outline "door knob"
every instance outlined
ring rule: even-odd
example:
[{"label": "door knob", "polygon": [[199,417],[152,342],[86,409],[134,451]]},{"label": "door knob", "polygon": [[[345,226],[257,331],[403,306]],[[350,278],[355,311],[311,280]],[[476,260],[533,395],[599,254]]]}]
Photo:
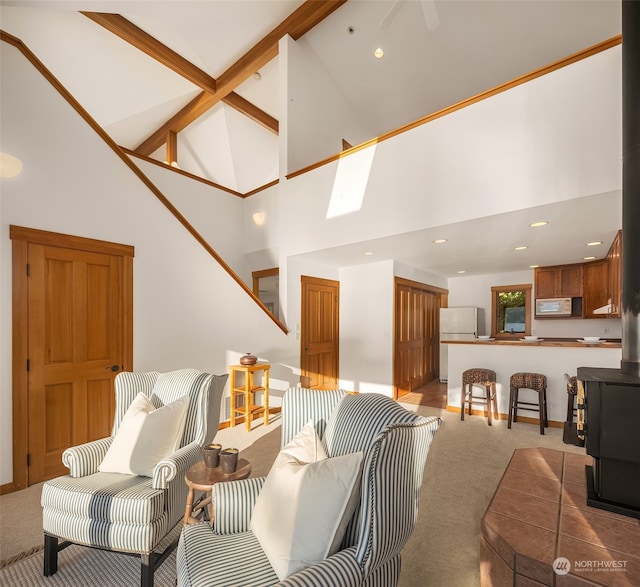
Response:
[{"label": "door knob", "polygon": [[109,367],[104,368],[106,369],[110,369],[113,372],[118,372],[120,368],[119,365],[113,365]]}]

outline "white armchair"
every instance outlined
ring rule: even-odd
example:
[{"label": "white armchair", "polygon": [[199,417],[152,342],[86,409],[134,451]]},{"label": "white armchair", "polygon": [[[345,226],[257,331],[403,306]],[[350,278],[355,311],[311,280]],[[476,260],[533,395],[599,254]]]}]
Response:
[{"label": "white armchair", "polygon": [[[290,587],[349,586],[392,587],[397,584],[400,572],[400,552],[414,530],[418,512],[418,502],[426,457],[441,420],[436,417],[425,418],[408,411],[390,398],[377,394],[348,395],[339,390],[327,391],[292,388],[285,393],[282,410],[282,446],[292,446],[291,440],[311,419],[330,461],[363,452],[362,468],[356,493],[356,506],[337,551],[283,577],[272,565],[273,555],[265,552],[266,542],[259,539],[254,531],[256,504],[270,477],[250,479],[216,484],[212,489],[214,528],[205,523],[184,527],[177,552],[177,574],[179,587],[265,587],[275,585]],[[289,507],[297,514],[308,514],[313,505],[295,509],[295,492],[291,490]],[[274,538],[284,531],[275,511]],[[309,527],[308,532],[312,534],[319,528]],[[342,479],[335,483],[336,494]],[[286,493],[290,485],[282,484]]]},{"label": "white armchair", "polygon": [[[44,573],[46,577],[57,573],[58,552],[72,543],[121,552],[139,554],[141,558],[141,586],[152,587],[155,569],[177,545],[187,494],[184,478],[186,471],[202,457],[201,446],[211,442],[218,429],[222,394],[228,375],[213,375],[193,369],[184,369],[162,374],[156,372],[140,373],[124,372],[117,375],[115,381],[116,406],[112,436],[68,449],[62,455],[70,474],[45,482],[42,492],[44,543]],[[127,423],[120,425],[132,402],[148,400],[152,404],[151,409],[180,404],[181,414],[175,437],[177,449],[142,474],[129,474],[121,472],[105,472],[105,458],[119,431],[124,434]]]}]

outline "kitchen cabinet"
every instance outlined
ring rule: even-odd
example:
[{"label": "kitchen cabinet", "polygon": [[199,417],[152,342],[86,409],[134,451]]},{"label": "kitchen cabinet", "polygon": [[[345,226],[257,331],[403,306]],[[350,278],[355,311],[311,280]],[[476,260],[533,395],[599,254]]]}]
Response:
[{"label": "kitchen cabinet", "polygon": [[534,273],[535,285],[535,298],[541,298],[582,297],[583,293],[583,264],[573,264],[569,265],[552,266],[536,268]]},{"label": "kitchen cabinet", "polygon": [[608,317],[621,317],[621,277],[622,231],[619,230],[610,248],[606,258],[608,269],[608,295],[611,305],[611,312]]},{"label": "kitchen cabinet", "polygon": [[609,263],[608,259],[603,259],[589,262],[583,265],[583,318],[609,318],[610,314],[593,314],[594,310],[606,305],[609,299]]}]

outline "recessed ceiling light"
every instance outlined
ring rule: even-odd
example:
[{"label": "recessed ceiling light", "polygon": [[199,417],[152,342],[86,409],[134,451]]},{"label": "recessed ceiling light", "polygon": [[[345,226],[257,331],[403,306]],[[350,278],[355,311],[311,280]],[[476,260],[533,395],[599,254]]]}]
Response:
[{"label": "recessed ceiling light", "polygon": [[536,227],[540,227],[544,226],[548,224],[548,221],[537,221],[539,222],[534,222],[529,225],[529,226],[534,228]]},{"label": "recessed ceiling light", "polygon": [[364,253],[365,256],[370,256],[374,254],[374,253],[370,251],[367,251],[365,252]]},{"label": "recessed ceiling light", "polygon": [[380,59],[384,56],[384,52],[382,48],[378,47],[379,48],[376,48],[374,52],[374,56],[378,59]]},{"label": "recessed ceiling light", "polygon": [[446,243],[447,241],[447,239],[439,238],[441,239],[436,239],[432,241],[433,243],[438,244]]},{"label": "recessed ceiling light", "polygon": [[529,268],[537,268],[541,266],[537,264],[536,264],[532,265],[530,265]]},{"label": "recessed ceiling light", "polygon": [[586,260],[593,260],[597,258],[596,256],[587,256],[582,259]]},{"label": "recessed ceiling light", "polygon": [[259,72],[255,72],[253,75],[254,80],[259,81],[261,80],[261,74]]},{"label": "recessed ceiling light", "polygon": [[603,244],[603,241],[594,241],[586,243],[586,246],[595,246]]},{"label": "recessed ceiling light", "polygon": [[456,272],[459,274],[463,274],[467,272],[464,270],[460,270]]},{"label": "recessed ceiling light", "polygon": [[514,247],[514,250],[518,251],[527,249],[529,247],[527,246],[516,246],[518,247]]}]

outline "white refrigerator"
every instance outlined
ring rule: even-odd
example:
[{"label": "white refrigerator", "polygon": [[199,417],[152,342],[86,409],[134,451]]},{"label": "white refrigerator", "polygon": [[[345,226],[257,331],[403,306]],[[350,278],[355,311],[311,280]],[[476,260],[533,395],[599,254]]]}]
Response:
[{"label": "white refrigerator", "polygon": [[478,307],[462,307],[440,308],[440,362],[439,377],[441,382],[448,382],[448,344],[442,344],[442,341],[451,340],[475,340],[478,334]]}]

